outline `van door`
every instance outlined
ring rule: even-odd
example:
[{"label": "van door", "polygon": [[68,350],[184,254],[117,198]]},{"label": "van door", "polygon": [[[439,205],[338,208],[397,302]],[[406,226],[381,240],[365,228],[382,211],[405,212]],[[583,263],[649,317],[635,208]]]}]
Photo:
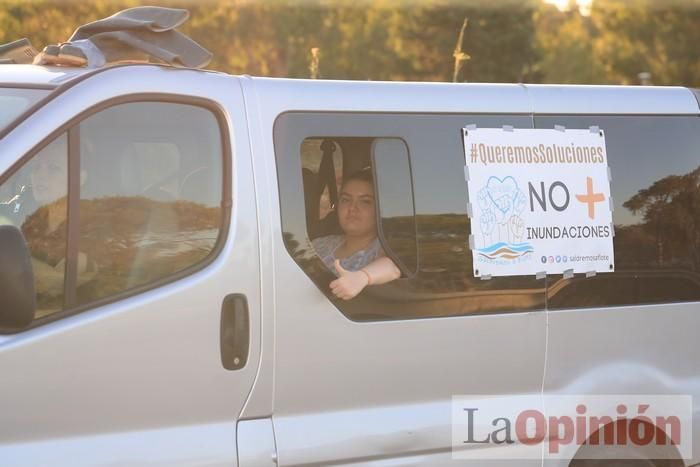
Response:
[{"label": "van door", "polygon": [[[288,112],[278,117],[274,128],[283,238],[276,238],[276,277],[285,279],[276,289],[275,410],[274,425],[280,465],[402,465],[425,466],[454,465],[541,465],[541,452],[537,446],[529,459],[512,456],[512,443],[484,441],[496,427],[475,412],[474,432],[453,431],[453,413],[486,406],[489,400],[513,401],[516,395],[530,397],[531,409],[540,410],[545,343],[544,282],[533,277],[480,280],[473,275],[461,129],[472,124],[481,127],[532,127],[529,115],[480,115],[338,112]],[[368,165],[376,164],[377,148],[397,149],[384,162],[401,166],[375,176],[375,196],[388,187],[396,187],[397,201],[410,201],[395,222],[405,226],[390,233],[384,224],[383,248],[405,267],[404,277],[386,285],[371,286],[349,301],[335,299],[327,284],[334,279],[314,248],[318,238],[330,238],[339,231],[327,227],[335,212],[326,192],[319,193],[328,179],[322,166],[327,153],[333,157],[338,182]],[[371,102],[372,89],[348,89],[355,102]],[[456,396],[466,396],[469,404],[455,400]]]},{"label": "van door", "polygon": [[93,75],[57,96],[0,142],[0,191],[6,203],[2,222],[14,224],[24,233],[32,259],[37,297],[36,317],[29,328],[0,334],[0,463],[16,466],[59,465],[236,465],[236,422],[251,389],[259,361],[260,299],[257,222],[249,147],[241,91],[234,78],[200,72],[141,66],[113,68]]}]

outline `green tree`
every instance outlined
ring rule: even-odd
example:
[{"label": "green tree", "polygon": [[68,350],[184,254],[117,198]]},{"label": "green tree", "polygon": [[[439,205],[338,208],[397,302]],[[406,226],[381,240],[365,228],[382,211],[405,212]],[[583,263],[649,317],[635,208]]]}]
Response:
[{"label": "green tree", "polygon": [[694,269],[700,268],[700,167],[684,175],[671,175],[656,181],[648,187],[640,190],[622,205],[636,214],[640,212],[643,216],[643,228],[653,235],[655,240],[657,264],[662,264],[672,261],[690,259]]},{"label": "green tree", "polygon": [[540,59],[537,65],[537,80],[546,83],[570,83],[587,84],[607,82],[603,68],[596,59],[592,41],[595,34],[595,30],[590,17],[582,15],[578,8],[571,8],[566,11],[559,11],[555,6],[543,3],[536,12],[534,20],[536,25],[537,49],[540,54]]},{"label": "green tree", "polygon": [[453,53],[456,41],[465,17],[469,18],[469,24],[465,32],[463,50],[472,58],[463,65],[461,80],[487,82],[518,82],[531,80],[538,56],[535,46],[535,27],[533,15],[538,3],[529,1],[518,3],[505,3],[495,6],[486,6],[482,3],[471,2],[459,3],[436,2],[432,5],[414,9],[406,14],[399,30],[407,52],[414,59],[415,79],[424,80],[451,81],[454,67]]},{"label": "green tree", "polygon": [[[651,72],[654,83],[700,86],[700,2],[654,2],[650,0],[595,0],[589,17],[572,8],[563,12],[538,0],[497,0],[490,2],[482,0],[436,0],[410,5],[394,0],[363,2],[311,0],[288,3],[279,1],[209,0],[203,2],[152,0],[149,4],[188,8],[192,17],[181,29],[215,54],[209,67],[230,73],[307,78],[311,48],[320,48],[320,74],[321,78],[378,80],[452,81],[455,44],[465,16],[469,19],[462,50],[471,57],[462,68],[457,80],[490,82],[637,83],[639,72]],[[66,40],[77,26],[108,16],[122,9],[142,4],[141,0],[93,0],[88,2],[36,0],[0,0],[0,44],[22,37],[29,37],[37,48]]]},{"label": "green tree", "polygon": [[639,82],[639,73],[648,71],[654,84],[671,85],[700,86],[700,50],[697,45],[700,41],[700,3],[681,2],[677,1],[659,2],[648,0],[594,0],[591,11],[591,18],[598,32],[594,42],[595,55],[604,68],[607,81],[624,84],[635,84]]},{"label": "green tree", "polygon": [[134,6],[140,3],[134,0],[103,0],[88,2],[54,2],[43,0],[24,1],[20,0],[0,0],[0,43],[5,43],[23,37],[28,37],[39,50],[48,44],[67,40],[78,26],[95,20],[109,16],[120,10]]}]

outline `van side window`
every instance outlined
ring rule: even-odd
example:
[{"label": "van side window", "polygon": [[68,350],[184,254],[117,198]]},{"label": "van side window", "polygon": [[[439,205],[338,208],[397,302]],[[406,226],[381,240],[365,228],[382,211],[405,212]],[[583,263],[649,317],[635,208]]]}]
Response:
[{"label": "van side window", "polygon": [[67,137],[65,132],[43,147],[24,165],[0,186],[0,223],[16,225],[22,231],[30,253],[35,282],[36,304],[35,317],[42,317],[61,310],[64,305],[64,287],[66,256],[67,226],[68,160]]},{"label": "van side window", "polygon": [[607,151],[611,173],[611,190],[613,201],[615,272],[598,275],[592,278],[578,277],[564,280],[561,276],[548,278],[548,307],[554,309],[632,305],[696,301],[700,300],[700,139],[700,119],[696,116],[539,116],[535,118],[537,128],[551,128],[555,125],[563,125],[568,128],[587,128],[594,125],[605,131]]},{"label": "van side window", "polygon": [[[355,321],[404,319],[450,316],[478,313],[513,312],[545,309],[545,281],[530,277],[481,280],[473,276],[471,251],[468,242],[470,232],[461,130],[465,125],[531,127],[531,117],[515,115],[410,115],[288,113],[279,117],[275,125],[274,138],[279,180],[283,236],[287,250],[307,274],[344,315]],[[309,196],[313,196],[299,167],[304,148],[313,141],[329,141],[342,148],[342,174],[346,175],[371,164],[373,148],[388,146],[377,142],[391,140],[405,144],[405,151],[389,151],[389,157],[410,154],[410,168],[390,175],[375,173],[375,183],[403,183],[401,190],[384,190],[378,185],[375,192],[379,197],[386,193],[413,193],[413,200],[395,211],[404,215],[395,218],[390,237],[397,245],[408,244],[410,248],[392,250],[390,242],[383,241],[382,246],[388,256],[400,259],[403,254],[412,273],[390,283],[368,287],[356,297],[347,301],[336,300],[328,292],[328,284],[334,277],[324,266],[311,245],[311,240],[320,234],[304,215]],[[394,166],[378,164],[375,171]]]},{"label": "van side window", "polygon": [[196,106],[175,103],[135,102],[115,106],[91,116],[80,124],[81,151],[80,164],[85,177],[80,195],[78,251],[84,256],[85,279],[78,278],[76,299],[79,305],[106,297],[168,277],[202,261],[213,250],[222,227],[222,156],[221,137],[216,119],[210,111]]}]

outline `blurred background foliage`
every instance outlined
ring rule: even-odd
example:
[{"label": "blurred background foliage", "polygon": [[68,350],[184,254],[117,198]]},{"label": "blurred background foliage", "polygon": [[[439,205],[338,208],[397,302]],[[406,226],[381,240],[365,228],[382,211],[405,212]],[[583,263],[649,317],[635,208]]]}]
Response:
[{"label": "blurred background foliage", "polygon": [[[460,49],[468,56],[457,74],[457,81],[491,82],[638,84],[700,86],[700,0],[593,0],[580,10],[574,0],[559,8],[542,0],[443,0],[406,2],[383,0],[330,1],[308,0],[302,2],[213,0],[199,2],[176,0],[165,2],[155,0],[147,4],[188,8],[192,17],[181,29],[216,55],[209,68],[231,73],[284,77],[310,77],[311,48],[318,48],[318,77],[330,79],[452,81],[455,67],[454,53],[465,17],[469,19]],[[27,36],[39,50],[46,44],[65,41],[77,26],[112,14],[119,10],[145,3],[133,0],[53,1],[39,0],[0,0],[0,43]]]}]

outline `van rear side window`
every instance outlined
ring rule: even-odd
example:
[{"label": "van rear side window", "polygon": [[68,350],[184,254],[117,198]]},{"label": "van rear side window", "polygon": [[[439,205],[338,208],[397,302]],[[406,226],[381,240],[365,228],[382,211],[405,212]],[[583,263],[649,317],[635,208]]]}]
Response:
[{"label": "van rear side window", "polygon": [[615,273],[602,274],[594,278],[577,277],[566,280],[560,276],[548,278],[548,308],[556,309],[651,304],[696,301],[700,300],[700,119],[696,116],[537,116],[535,120],[537,128],[553,128],[555,124],[570,128],[587,128],[594,125],[605,131],[611,178],[614,228]]}]

